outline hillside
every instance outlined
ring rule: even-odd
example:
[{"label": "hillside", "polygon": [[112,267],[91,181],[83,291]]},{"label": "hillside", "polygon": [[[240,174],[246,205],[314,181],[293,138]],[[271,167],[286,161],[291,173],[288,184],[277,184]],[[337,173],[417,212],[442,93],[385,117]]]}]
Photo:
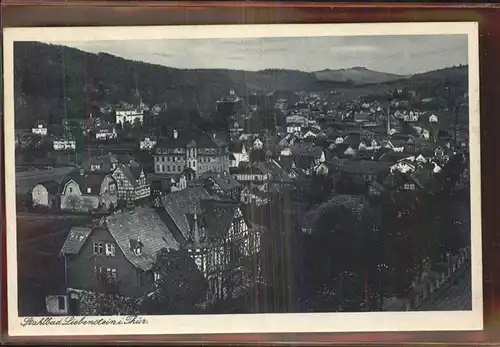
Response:
[{"label": "hillside", "polygon": [[446,79],[465,87],[467,73],[465,67],[451,68],[401,79],[403,76],[378,72],[359,67],[340,70],[327,70],[311,73],[292,70],[273,69],[254,72],[238,70],[206,69],[184,70],[125,59],[107,54],[92,54],[72,48],[33,42],[16,42],[14,47],[16,114],[16,128],[30,128],[36,120],[41,119],[53,124],[61,124],[61,118],[82,118],[90,112],[98,112],[100,106],[123,102],[134,103],[138,101],[134,90],[138,89],[144,102],[150,104],[167,102],[171,106],[187,110],[198,110],[205,114],[209,114],[214,111],[215,100],[228,94],[229,89],[233,88],[238,94],[246,96],[254,92],[261,93],[276,91],[275,95],[285,95],[300,90],[318,91],[335,89],[350,90],[357,87],[357,93],[386,87],[391,84],[404,85],[419,89],[426,87],[421,96],[434,93],[434,86],[441,88]]},{"label": "hillside", "polygon": [[[60,119],[63,113],[70,117],[81,117],[94,107],[105,104],[113,104],[123,101],[131,103],[138,101],[135,92],[136,86],[146,104],[162,103],[166,101],[171,105],[179,105],[201,109],[207,111],[213,106],[213,101],[227,94],[232,87],[239,95],[246,95],[251,92],[261,92],[265,93],[275,90],[291,91],[312,88],[316,81],[315,74],[289,70],[267,70],[255,72],[211,69],[185,70],[128,60],[107,54],[93,54],[62,46],[49,45],[35,42],[16,42],[15,50],[16,126],[21,127],[30,127],[37,118],[49,121],[53,118]],[[66,96],[66,103],[62,102]]]},{"label": "hillside", "polygon": [[347,69],[332,70],[328,69],[315,72],[315,75],[318,81],[344,83],[350,83],[355,85],[376,84],[399,80],[406,78],[405,76],[381,72],[370,70],[364,67],[355,67]]}]

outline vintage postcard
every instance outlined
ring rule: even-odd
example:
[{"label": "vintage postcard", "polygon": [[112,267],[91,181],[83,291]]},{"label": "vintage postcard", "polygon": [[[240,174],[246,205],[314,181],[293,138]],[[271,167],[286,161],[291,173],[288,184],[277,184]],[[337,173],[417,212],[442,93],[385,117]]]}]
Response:
[{"label": "vintage postcard", "polygon": [[477,22],[438,23],[121,27],[11,28],[4,30],[5,106],[5,161],[8,261],[8,326],[11,336],[64,335],[242,333],[482,330],[482,293],[478,35]]}]

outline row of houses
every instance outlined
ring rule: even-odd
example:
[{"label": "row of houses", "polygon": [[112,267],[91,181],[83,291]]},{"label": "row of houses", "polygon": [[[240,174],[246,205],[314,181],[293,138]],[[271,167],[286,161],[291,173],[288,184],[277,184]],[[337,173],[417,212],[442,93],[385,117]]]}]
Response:
[{"label": "row of houses", "polygon": [[131,158],[119,158],[114,155],[110,154],[102,157],[91,158],[84,163],[81,168],[77,168],[66,175],[59,181],[43,181],[35,185],[31,191],[32,203],[34,207],[45,207],[75,212],[85,212],[108,211],[115,209],[121,204],[136,203],[151,196],[151,190],[144,171],[141,165]]}]

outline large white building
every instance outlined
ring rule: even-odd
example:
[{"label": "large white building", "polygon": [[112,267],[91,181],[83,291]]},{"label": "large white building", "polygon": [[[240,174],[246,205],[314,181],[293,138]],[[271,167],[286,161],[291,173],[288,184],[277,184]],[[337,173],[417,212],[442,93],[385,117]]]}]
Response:
[{"label": "large white building", "polygon": [[32,133],[38,135],[42,136],[46,136],[48,131],[48,130],[44,123],[40,121],[37,121],[32,129]]},{"label": "large white building", "polygon": [[229,171],[229,154],[227,144],[214,135],[192,131],[179,132],[175,129],[171,138],[160,139],[157,143],[154,158],[154,169],[155,174],[180,174],[187,168],[192,169],[198,176],[208,171],[225,173]]},{"label": "large white building", "polygon": [[137,123],[135,122],[139,122],[142,126],[144,118],[144,114],[143,111],[134,109],[130,109],[132,110],[116,110],[116,123],[119,123],[123,125],[123,124],[127,122],[133,125]]},{"label": "large white building", "polygon": [[96,129],[95,138],[98,140],[106,140],[115,139],[117,138],[117,134],[116,129],[113,125],[104,125]]},{"label": "large white building", "polygon": [[154,139],[150,137],[145,137],[140,141],[140,145],[139,145],[141,150],[152,150],[156,145],[157,141]]},{"label": "large white building", "polygon": [[53,146],[54,150],[75,150],[76,148],[76,143],[74,140],[61,138],[62,139],[57,139],[53,141]]}]

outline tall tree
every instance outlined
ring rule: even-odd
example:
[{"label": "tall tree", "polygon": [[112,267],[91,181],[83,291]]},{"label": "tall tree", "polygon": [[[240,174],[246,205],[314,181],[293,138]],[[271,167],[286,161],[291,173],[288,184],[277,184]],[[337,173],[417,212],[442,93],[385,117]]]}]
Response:
[{"label": "tall tree", "polygon": [[197,312],[197,305],[203,302],[207,295],[208,284],[204,276],[199,270],[197,266],[187,250],[172,250],[162,249],[157,255],[153,270],[157,277],[155,290],[151,296],[146,297],[143,303],[143,311],[149,314],[184,314]]}]

